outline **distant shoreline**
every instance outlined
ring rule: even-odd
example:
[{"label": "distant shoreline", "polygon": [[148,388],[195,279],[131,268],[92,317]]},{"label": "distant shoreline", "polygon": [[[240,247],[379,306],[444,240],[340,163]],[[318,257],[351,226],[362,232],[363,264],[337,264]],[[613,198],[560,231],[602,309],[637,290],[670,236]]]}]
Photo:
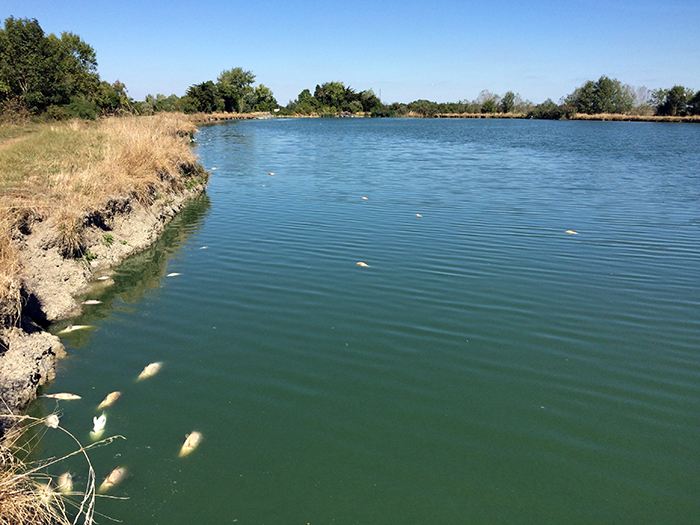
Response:
[{"label": "distant shoreline", "polygon": [[[375,117],[380,118],[471,119],[503,119],[593,121],[645,122],[682,123],[700,123],[700,116],[652,116],[617,114],[576,114],[568,118],[556,119],[538,119],[528,117],[526,113],[455,113],[438,114],[430,116],[424,116],[414,112],[410,112],[406,115],[393,117]],[[277,115],[272,113],[236,113],[216,112],[210,114],[202,113],[187,115],[188,119],[194,123],[202,124],[238,120],[266,120],[272,118],[369,118],[369,114],[358,113],[351,116],[338,115],[331,117],[314,114]]]}]

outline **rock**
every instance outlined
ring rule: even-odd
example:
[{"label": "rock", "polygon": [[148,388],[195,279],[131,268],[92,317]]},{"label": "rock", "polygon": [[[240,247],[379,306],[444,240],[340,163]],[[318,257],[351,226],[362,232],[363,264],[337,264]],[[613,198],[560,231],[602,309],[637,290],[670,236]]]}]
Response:
[{"label": "rock", "polygon": [[[65,356],[65,348],[57,337],[42,330],[27,317],[23,317],[21,327],[6,328],[0,331],[0,414],[20,414],[36,396],[36,392],[39,387],[54,379],[56,360]],[[0,436],[5,428],[12,426],[14,419],[0,417]]]}]

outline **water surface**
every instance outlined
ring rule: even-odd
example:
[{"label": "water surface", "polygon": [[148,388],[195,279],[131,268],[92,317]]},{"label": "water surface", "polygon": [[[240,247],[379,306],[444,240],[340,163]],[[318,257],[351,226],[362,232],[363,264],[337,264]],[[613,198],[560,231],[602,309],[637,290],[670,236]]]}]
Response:
[{"label": "water surface", "polygon": [[[188,206],[154,247],[117,268],[113,286],[89,297],[104,300],[72,323],[94,324],[98,330],[65,337],[69,352],[50,391],[75,391],[83,400],[60,404],[63,425],[87,442],[98,401],[115,389],[124,395],[107,413],[107,433],[127,437],[91,454],[98,478],[125,464],[131,476],[112,492],[129,500],[98,500],[98,510],[127,523],[699,523],[700,500],[700,126],[670,124],[485,120],[306,119],[236,122],[203,128],[197,139],[201,161],[213,172],[207,195]],[[185,459],[176,457],[186,434],[194,429],[204,434],[202,445]],[[162,360],[163,371],[146,381],[134,381],[144,365]],[[59,439],[44,444],[43,455],[54,455],[71,447]],[[33,410],[52,411],[55,404],[44,399]]]}]

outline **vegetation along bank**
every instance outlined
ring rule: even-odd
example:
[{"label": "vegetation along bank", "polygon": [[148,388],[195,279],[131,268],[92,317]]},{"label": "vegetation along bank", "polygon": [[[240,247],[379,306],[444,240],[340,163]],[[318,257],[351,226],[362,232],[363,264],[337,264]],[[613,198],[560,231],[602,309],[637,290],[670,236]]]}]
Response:
[{"label": "vegetation along bank", "polygon": [[182,115],[167,114],[150,117],[128,117],[0,127],[0,306],[0,413],[18,413],[35,397],[37,388],[53,378],[55,359],[64,353],[60,340],[41,329],[49,323],[79,314],[81,307],[73,297],[93,285],[107,286],[111,280],[96,281],[96,276],[108,276],[108,270],[129,255],[150,245],[186,201],[204,191],[209,176],[197,160],[189,144],[195,131],[194,124]]}]

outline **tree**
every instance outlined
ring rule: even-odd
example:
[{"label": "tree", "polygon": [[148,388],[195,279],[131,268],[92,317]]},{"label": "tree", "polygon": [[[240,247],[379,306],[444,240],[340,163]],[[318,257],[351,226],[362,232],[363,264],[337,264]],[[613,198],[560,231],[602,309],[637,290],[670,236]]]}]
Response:
[{"label": "tree", "polygon": [[689,113],[692,115],[700,115],[700,89],[690,100],[688,105],[689,109]]},{"label": "tree", "polygon": [[514,111],[515,107],[515,95],[512,91],[508,91],[501,100],[499,104],[499,110],[503,113],[510,113]]},{"label": "tree", "polygon": [[493,99],[489,99],[485,101],[484,101],[481,108],[481,112],[484,113],[492,113],[490,114],[496,113],[497,107],[496,103]]},{"label": "tree", "polygon": [[657,115],[673,116],[684,116],[693,111],[690,105],[693,98],[692,90],[679,85],[676,85],[667,90],[661,89],[654,90],[652,94],[652,99],[655,106]]},{"label": "tree", "polygon": [[255,100],[254,111],[268,112],[273,110],[277,106],[277,102],[271,90],[262,84],[254,89]]},{"label": "tree", "polygon": [[[217,90],[217,86],[211,81],[207,81],[202,83],[190,86],[185,94],[190,100],[192,105],[187,107],[188,112],[197,112],[211,113],[222,109],[225,102],[221,99],[219,90]],[[195,109],[193,111],[188,110]]]},{"label": "tree", "polygon": [[408,110],[417,113],[423,117],[428,118],[435,117],[438,112],[438,104],[424,99],[419,99],[419,100],[412,102],[408,104]]},{"label": "tree", "polygon": [[240,112],[242,108],[243,99],[245,95],[253,92],[252,85],[256,77],[251,71],[245,71],[239,67],[232,69],[222,71],[218,77],[216,86],[219,92],[219,96],[223,99],[224,110],[228,112]]},{"label": "tree", "polygon": [[60,49],[47,38],[36,19],[16,19],[11,16],[4,21],[4,30],[0,31],[0,101],[16,98],[23,107],[32,112],[37,112],[52,104],[65,101],[65,96],[61,96],[56,78],[60,59]]},{"label": "tree", "polygon": [[590,114],[611,113],[625,114],[630,112],[634,106],[635,98],[634,90],[629,85],[622,85],[620,81],[602,75],[599,80],[595,82],[589,80],[565,98],[566,104],[572,106],[580,113]]},{"label": "tree", "polygon": [[92,98],[96,91],[100,80],[97,71],[97,65],[96,54],[93,48],[83,41],[79,36],[69,32],[63,32],[60,41],[52,34],[48,38],[56,40],[56,46],[61,49],[60,73],[67,90],[70,96],[80,96],[87,99]]},{"label": "tree", "polygon": [[320,86],[317,84],[314,94],[314,98],[318,101],[320,105],[339,111],[349,109],[349,105],[348,94],[351,98],[354,92],[351,88],[347,88],[347,90],[342,82],[327,82]]},{"label": "tree", "polygon": [[103,114],[115,114],[121,111],[130,110],[132,103],[132,99],[128,96],[125,84],[117,80],[112,85],[105,81],[101,81],[94,96],[94,101]]}]

